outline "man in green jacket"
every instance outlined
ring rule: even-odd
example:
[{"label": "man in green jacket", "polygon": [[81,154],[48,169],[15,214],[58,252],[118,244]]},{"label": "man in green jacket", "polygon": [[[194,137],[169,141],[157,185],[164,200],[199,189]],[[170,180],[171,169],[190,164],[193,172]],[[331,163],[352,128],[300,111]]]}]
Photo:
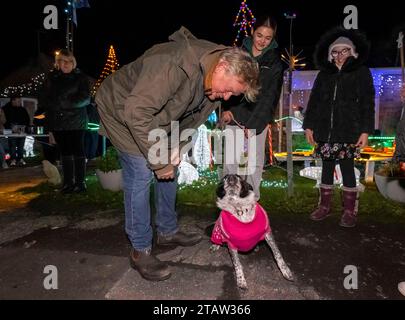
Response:
[{"label": "man in green jacket", "polygon": [[[131,265],[147,280],[158,281],[168,279],[171,274],[167,264],[160,261],[151,253],[153,232],[151,226],[149,195],[150,185],[155,175],[155,195],[157,238],[156,244],[169,245],[192,246],[202,240],[199,234],[187,234],[179,230],[175,208],[177,186],[175,176],[176,167],[182,154],[182,147],[187,141],[173,144],[173,121],[180,136],[186,129],[197,129],[220,104],[222,100],[227,100],[233,95],[243,94],[252,101],[258,93],[258,65],[248,54],[237,48],[232,48],[197,39],[184,26],[169,37],[169,42],[155,45],[133,62],[124,66],[104,80],[97,92],[96,101],[101,122],[100,134],[107,136],[118,150],[123,170],[125,212],[126,220],[126,232],[132,245],[130,256]],[[167,135],[158,142],[166,148],[156,149],[157,142],[151,136],[163,133]]]}]

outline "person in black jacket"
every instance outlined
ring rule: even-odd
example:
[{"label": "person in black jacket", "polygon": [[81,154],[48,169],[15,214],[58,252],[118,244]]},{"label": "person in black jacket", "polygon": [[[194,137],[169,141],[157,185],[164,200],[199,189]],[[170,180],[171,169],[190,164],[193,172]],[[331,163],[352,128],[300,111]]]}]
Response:
[{"label": "person in black jacket", "polygon": [[[6,121],[4,125],[6,129],[13,129],[17,126],[25,126],[26,129],[30,124],[30,118],[28,113],[26,109],[22,106],[22,102],[21,97],[17,96],[12,96],[9,103],[4,106],[3,109]],[[10,166],[20,165],[24,165],[26,164],[23,158],[24,154],[25,136],[21,137],[9,137],[8,140],[9,145],[11,162],[10,161]]]},{"label": "person in black jacket", "polygon": [[[230,130],[234,133],[233,146],[228,145],[231,141],[226,140],[225,145],[225,152],[224,175],[238,173],[246,176],[247,182],[252,185],[256,200],[260,200],[260,186],[262,177],[265,155],[265,144],[268,131],[268,124],[274,121],[274,115],[280,96],[283,77],[283,69],[279,51],[277,50],[278,45],[275,39],[277,28],[277,24],[275,20],[267,15],[257,19],[251,37],[245,38],[241,47],[257,60],[260,68],[260,74],[259,79],[261,88],[257,99],[254,103],[250,102],[245,99],[235,104],[235,99],[229,101],[224,107],[225,111],[221,114],[221,122],[227,125],[225,130]],[[248,155],[247,171],[240,171],[241,155],[238,150],[247,152],[250,147],[238,148],[241,143],[241,137],[236,132],[242,128],[245,132],[245,139],[249,138],[249,144],[256,144],[256,152]],[[230,152],[234,150],[237,152]]]},{"label": "person in black jacket", "polygon": [[64,179],[62,189],[62,193],[82,192],[86,191],[85,174],[86,160],[84,146],[84,138],[88,123],[86,107],[90,102],[90,89],[87,77],[76,68],[76,60],[72,53],[64,49],[55,58],[55,70],[50,72],[44,85],[44,89],[40,97],[40,108],[45,111],[46,126],[48,131],[53,133],[61,155]]},{"label": "person in black jacket", "polygon": [[315,62],[320,70],[314,83],[305,114],[303,125],[307,140],[310,144],[315,145],[315,153],[322,158],[322,171],[319,207],[310,215],[311,219],[316,221],[324,219],[330,215],[335,165],[339,163],[343,179],[343,214],[339,225],[345,227],[354,227],[357,219],[358,204],[357,199],[358,193],[354,170],[354,159],[358,156],[360,148],[367,145],[368,135],[374,133],[374,101],[375,91],[370,71],[364,64],[368,57],[369,45],[363,33],[356,30],[347,30],[339,27],[331,30],[324,35],[318,43],[315,52]]}]

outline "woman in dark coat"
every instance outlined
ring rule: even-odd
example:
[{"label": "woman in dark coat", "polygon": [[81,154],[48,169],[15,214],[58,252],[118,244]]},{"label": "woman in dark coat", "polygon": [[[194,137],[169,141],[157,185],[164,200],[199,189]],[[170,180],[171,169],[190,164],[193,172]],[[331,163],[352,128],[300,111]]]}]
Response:
[{"label": "woman in dark coat", "polygon": [[367,145],[368,135],[374,133],[374,100],[375,92],[373,84],[373,79],[369,70],[364,64],[368,57],[369,45],[364,35],[356,30],[348,30],[341,28],[335,28],[325,34],[320,40],[315,51],[315,63],[320,70],[314,84],[305,114],[303,126],[308,142],[316,146],[315,153],[322,158],[322,172],[319,207],[311,215],[311,219],[316,221],[324,219],[330,215],[335,165],[339,163],[343,179],[343,201],[344,209],[340,224],[344,227],[354,227],[357,219],[357,197],[358,193],[354,170],[354,159],[358,156],[360,148]]},{"label": "woman in dark coat", "polygon": [[88,123],[86,107],[90,102],[90,89],[88,79],[76,67],[76,60],[72,53],[67,50],[61,50],[55,59],[55,70],[51,71],[46,80],[43,92],[40,99],[40,107],[45,111],[46,117],[46,125],[48,130],[53,133],[61,154],[64,179],[62,193],[82,192],[86,190],[85,177],[85,171],[86,161],[84,147],[84,138]]},{"label": "woman in dark coat", "polygon": [[[256,151],[254,155],[249,154],[248,169],[246,178],[248,183],[252,185],[256,200],[260,199],[260,186],[262,177],[265,155],[265,146],[269,123],[273,122],[275,110],[279,100],[283,78],[283,69],[277,42],[275,39],[277,28],[277,24],[275,20],[268,16],[263,16],[256,21],[252,36],[244,39],[242,48],[248,52],[257,60],[260,68],[259,80],[261,89],[255,102],[250,102],[245,99],[239,102],[235,103],[235,99],[231,100],[224,105],[224,111],[221,118],[222,123],[228,124],[226,128],[233,131],[240,129],[244,129],[246,135],[250,135],[250,144],[253,138],[256,145]],[[231,148],[225,144],[225,153],[224,174],[233,174],[238,173],[243,175],[245,174],[240,172],[239,165],[240,155],[237,154],[238,146],[241,137],[234,133],[233,148]],[[229,150],[236,150],[232,160],[228,157]]]}]

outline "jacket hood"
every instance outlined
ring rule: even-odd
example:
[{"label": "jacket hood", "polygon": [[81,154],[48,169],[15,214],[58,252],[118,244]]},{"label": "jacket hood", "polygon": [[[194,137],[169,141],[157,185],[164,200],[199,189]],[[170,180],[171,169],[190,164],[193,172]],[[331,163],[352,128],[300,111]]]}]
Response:
[{"label": "jacket hood", "polygon": [[[242,47],[243,47],[253,56],[252,52],[253,44],[253,38],[251,37],[247,37],[243,40]],[[259,57],[262,56],[268,52],[269,50],[278,48],[278,44],[276,40],[274,39],[273,39],[269,46],[264,49]],[[257,56],[256,58],[258,58]]]},{"label": "jacket hood", "polygon": [[181,28],[169,36],[169,40],[177,42],[179,42],[187,40],[195,40],[197,39],[188,29],[183,26],[181,26]]},{"label": "jacket hood", "polygon": [[183,69],[189,76],[196,70],[192,67],[196,64],[199,64],[203,70],[204,74],[206,74],[213,61],[217,60],[220,53],[225,49],[230,48],[225,46],[216,44],[208,41],[199,39],[194,36],[188,29],[183,26],[181,28],[169,36],[169,40],[175,42],[180,46],[184,48],[184,50],[188,52],[188,54],[182,56],[181,59],[183,61],[182,66]]},{"label": "jacket hood", "polygon": [[342,69],[344,71],[349,71],[355,69],[364,64],[368,57],[370,49],[370,44],[363,33],[357,30],[348,30],[341,27],[335,27],[327,32],[321,37],[316,46],[314,54],[314,61],[317,68],[324,71],[337,72],[338,70],[334,63],[328,61],[329,49],[330,45],[335,42],[338,38],[343,37],[350,39],[354,45],[358,56],[357,58],[349,57],[346,62]]}]

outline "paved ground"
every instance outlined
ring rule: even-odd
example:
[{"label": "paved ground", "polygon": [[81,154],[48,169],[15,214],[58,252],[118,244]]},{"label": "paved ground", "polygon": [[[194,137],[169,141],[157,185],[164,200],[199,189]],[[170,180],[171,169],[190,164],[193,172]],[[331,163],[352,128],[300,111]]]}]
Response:
[{"label": "paved ground", "polygon": [[[107,219],[101,212],[90,212],[80,220],[72,221],[62,216],[43,216],[39,213],[30,211],[23,200],[15,201],[9,196],[11,191],[41,182],[45,179],[39,167],[0,171],[0,253],[0,299],[125,299],[148,300],[213,300],[217,299],[248,300],[279,299],[299,300],[338,299],[405,299],[397,290],[397,282],[405,279],[405,234],[403,225],[379,224],[361,220],[355,229],[344,229],[338,226],[338,215],[316,224],[303,215],[269,216],[276,240],[283,255],[296,277],[296,281],[290,282],[282,278],[267,246],[262,243],[257,251],[241,255],[249,290],[243,293],[237,289],[230,258],[225,247],[214,253],[209,252],[209,238],[213,223],[212,210],[205,216],[192,214],[197,208],[179,207],[180,224],[183,229],[198,231],[205,235],[203,241],[194,247],[188,248],[175,247],[163,248],[155,247],[159,258],[168,262],[173,270],[173,276],[167,281],[154,283],[143,280],[129,265],[127,257],[129,246],[123,230],[123,212],[117,212],[115,217]],[[58,275],[58,290],[46,290],[43,283],[50,279],[43,269],[49,265],[57,266]],[[345,277],[354,275],[353,269],[344,274],[345,266],[356,266],[358,290],[348,290],[344,288]]]}]

